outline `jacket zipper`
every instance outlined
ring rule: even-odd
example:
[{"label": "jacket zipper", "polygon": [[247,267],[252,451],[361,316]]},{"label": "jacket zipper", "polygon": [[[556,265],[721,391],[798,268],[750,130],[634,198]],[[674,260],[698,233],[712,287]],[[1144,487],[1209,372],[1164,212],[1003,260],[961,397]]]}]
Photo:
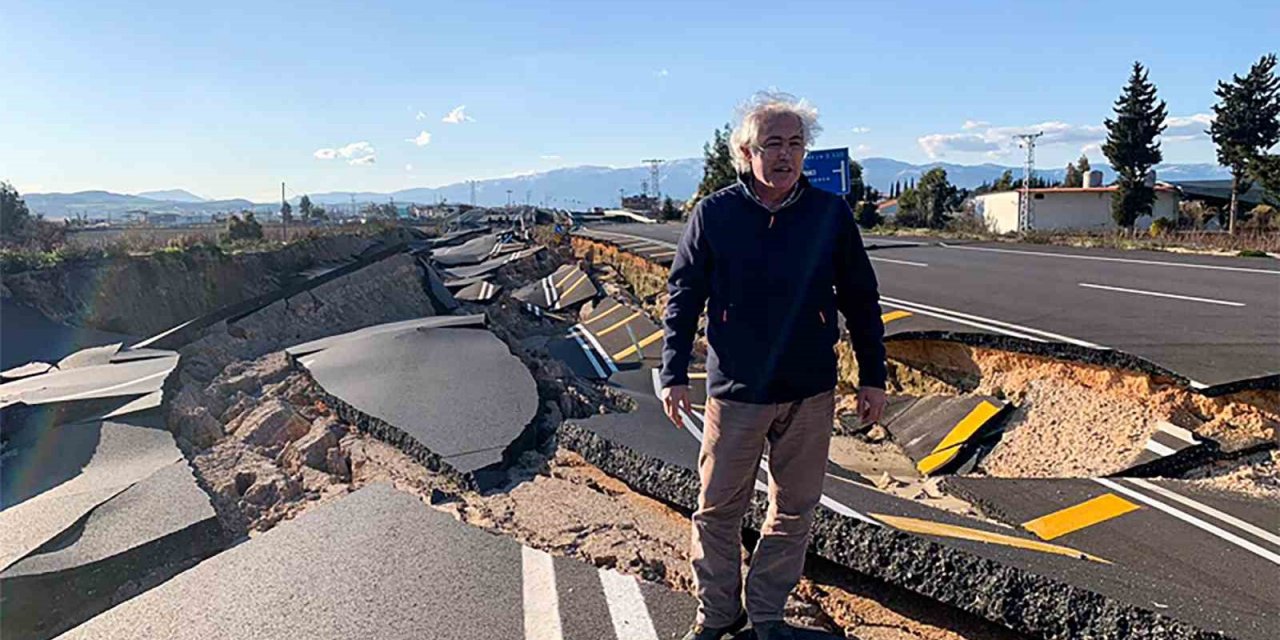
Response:
[{"label": "jacket zipper", "polygon": [[768,227],[771,230],[773,226],[775,221],[776,215],[771,214]]},{"label": "jacket zipper", "polygon": [[826,324],[826,320],[825,315],[823,311],[819,310],[818,314],[819,314],[820,319],[821,323],[825,326]]}]

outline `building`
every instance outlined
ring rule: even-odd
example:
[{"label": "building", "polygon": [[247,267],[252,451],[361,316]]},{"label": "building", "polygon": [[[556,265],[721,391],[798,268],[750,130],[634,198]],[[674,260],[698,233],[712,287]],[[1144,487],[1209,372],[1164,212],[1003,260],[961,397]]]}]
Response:
[{"label": "building", "polygon": [[[1111,214],[1111,203],[1115,186],[1091,186],[1078,188],[1034,188],[1029,190],[1033,206],[1033,230],[1066,230],[1099,231],[1119,228]],[[984,194],[974,197],[974,211],[985,223],[988,229],[995,233],[1008,233],[1018,231],[1019,208],[1023,192],[1019,190]],[[1134,229],[1143,230],[1148,228],[1155,217],[1162,217],[1177,223],[1180,195],[1178,188],[1167,184],[1155,183],[1156,199],[1153,205],[1153,216],[1143,216],[1136,221]]]},{"label": "building", "polygon": [[624,196],[621,201],[622,207],[624,209],[637,212],[648,212],[657,210],[659,204],[657,198],[643,193],[642,195]]}]

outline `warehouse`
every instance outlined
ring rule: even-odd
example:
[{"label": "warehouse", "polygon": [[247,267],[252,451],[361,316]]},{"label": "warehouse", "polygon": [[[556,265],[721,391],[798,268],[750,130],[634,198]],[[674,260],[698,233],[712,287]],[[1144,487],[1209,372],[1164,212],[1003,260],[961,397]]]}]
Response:
[{"label": "warehouse", "polygon": [[[1106,230],[1118,228],[1111,214],[1111,201],[1115,186],[1088,186],[1077,188],[1034,188],[1029,190],[1033,211],[1032,228],[1039,230]],[[1001,233],[1017,232],[1018,228],[1019,207],[1023,191],[1004,191],[980,195],[974,198],[975,212],[992,232]],[[1156,199],[1153,205],[1154,217],[1164,217],[1176,222],[1180,195],[1178,188],[1162,183],[1155,183]],[[1134,229],[1145,230],[1150,226],[1153,216],[1143,216],[1136,221]],[[1093,185],[1100,183],[1099,176],[1090,181]]]}]

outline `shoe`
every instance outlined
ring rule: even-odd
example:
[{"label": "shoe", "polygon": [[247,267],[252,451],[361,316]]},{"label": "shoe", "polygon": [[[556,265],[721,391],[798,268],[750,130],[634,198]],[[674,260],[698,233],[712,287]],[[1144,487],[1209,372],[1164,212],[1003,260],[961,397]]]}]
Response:
[{"label": "shoe", "polygon": [[721,640],[732,636],[740,631],[746,626],[748,620],[746,612],[742,612],[734,621],[727,626],[723,627],[705,627],[700,624],[693,625],[687,633],[683,636],[683,640]]},{"label": "shoe", "polygon": [[792,628],[784,622],[780,620],[775,620],[753,624],[753,629],[756,635],[757,640],[795,640]]}]

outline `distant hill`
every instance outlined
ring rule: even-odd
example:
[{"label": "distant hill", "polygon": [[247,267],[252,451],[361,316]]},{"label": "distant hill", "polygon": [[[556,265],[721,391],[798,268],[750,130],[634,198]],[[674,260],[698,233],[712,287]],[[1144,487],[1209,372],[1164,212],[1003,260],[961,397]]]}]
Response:
[{"label": "distant hill", "polygon": [[[650,179],[648,166],[623,167],[579,166],[522,175],[476,181],[476,204],[480,206],[502,206],[508,202],[542,204],[571,209],[617,206],[620,189],[629,195],[639,193],[642,184]],[[208,201],[183,190],[169,190],[129,196],[103,191],[67,193],[23,194],[30,210],[54,219],[83,214],[99,218],[131,210],[196,215],[252,209],[261,213],[276,213],[279,204],[269,203],[256,204],[244,199]],[[951,183],[971,189],[985,182],[993,182],[1007,169],[1020,178],[1022,168],[992,164],[966,165],[947,163],[912,164],[887,158],[867,158],[859,161],[863,167],[865,181],[886,193],[894,181],[917,180],[932,167],[944,167]],[[462,182],[434,188],[412,188],[389,193],[334,191],[308,194],[313,202],[327,206],[360,205],[371,202],[383,203],[393,199],[399,204],[428,204],[446,200],[452,203],[471,203],[470,184]],[[695,192],[702,175],[702,159],[694,158],[666,162],[661,169],[661,193],[685,201]],[[1229,178],[1227,170],[1214,164],[1165,164],[1157,167],[1158,178],[1167,181],[1211,180]],[[1065,175],[1065,167],[1038,169],[1037,175],[1059,180]],[[1108,183],[1114,179],[1113,173],[1100,157],[1094,161]]]},{"label": "distant hill", "polygon": [[190,202],[153,199],[136,195],[120,194],[96,190],[71,193],[39,193],[23,194],[23,198],[31,211],[51,219],[59,219],[82,215],[93,218],[118,216],[130,211],[141,210],[151,213],[174,213],[196,215],[233,211],[249,208],[260,209],[269,205],[258,205],[243,199]]},{"label": "distant hill", "polygon": [[164,190],[140,192],[134,195],[154,200],[194,203],[207,202],[207,199],[201,197],[182,189],[172,189],[168,190]]}]

